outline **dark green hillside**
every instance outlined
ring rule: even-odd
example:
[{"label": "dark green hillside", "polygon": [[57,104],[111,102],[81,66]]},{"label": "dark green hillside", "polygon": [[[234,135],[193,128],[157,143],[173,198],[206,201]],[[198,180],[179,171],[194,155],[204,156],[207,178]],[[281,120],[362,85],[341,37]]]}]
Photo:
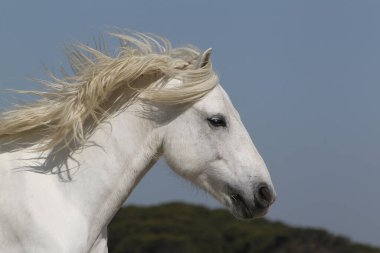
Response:
[{"label": "dark green hillside", "polygon": [[149,207],[137,207],[131,206],[123,209],[118,213],[109,227],[109,249],[111,253],[216,253],[220,252],[227,253],[325,253],[380,253],[380,250],[363,245],[353,243],[346,238],[330,234],[323,230],[299,228],[293,228],[279,222],[272,222],[264,219],[260,219],[249,222],[237,221],[226,210],[211,210],[203,207],[177,203]]}]

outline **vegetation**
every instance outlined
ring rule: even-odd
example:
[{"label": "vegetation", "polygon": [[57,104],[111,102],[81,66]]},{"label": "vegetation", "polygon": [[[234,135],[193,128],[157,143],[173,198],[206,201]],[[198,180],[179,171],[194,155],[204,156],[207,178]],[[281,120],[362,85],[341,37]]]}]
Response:
[{"label": "vegetation", "polygon": [[339,236],[333,235],[323,230],[304,228],[294,228],[279,222],[274,222],[263,219],[258,219],[251,222],[239,221],[234,218],[226,210],[211,210],[204,207],[178,203],[172,203],[151,207],[141,207],[131,206],[121,209],[115,217],[109,227],[109,249],[111,253],[210,253],[302,253],[380,253],[380,249],[353,243],[349,239]]}]

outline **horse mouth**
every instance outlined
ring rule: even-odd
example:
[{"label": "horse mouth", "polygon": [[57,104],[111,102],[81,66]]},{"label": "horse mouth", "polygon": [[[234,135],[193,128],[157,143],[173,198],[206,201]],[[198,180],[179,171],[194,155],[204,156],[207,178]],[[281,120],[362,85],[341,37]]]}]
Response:
[{"label": "horse mouth", "polygon": [[240,219],[245,220],[262,217],[267,213],[268,209],[269,208],[265,208],[259,207],[254,204],[252,204],[245,199],[241,194],[237,193],[229,194],[229,198],[231,202],[230,208],[231,212],[236,218]]},{"label": "horse mouth", "polygon": [[232,194],[231,193],[230,197],[232,204],[232,213],[235,217],[245,219],[250,219],[254,218],[253,212],[251,209],[247,204],[245,200],[240,194],[236,193]]}]

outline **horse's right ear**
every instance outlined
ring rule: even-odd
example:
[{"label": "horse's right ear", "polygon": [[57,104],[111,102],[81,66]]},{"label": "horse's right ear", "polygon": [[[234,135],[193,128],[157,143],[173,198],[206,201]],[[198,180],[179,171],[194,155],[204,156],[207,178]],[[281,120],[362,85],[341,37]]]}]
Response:
[{"label": "horse's right ear", "polygon": [[212,49],[213,48],[210,48],[206,50],[200,57],[196,66],[196,68],[201,68],[205,66],[209,63],[211,55]]}]

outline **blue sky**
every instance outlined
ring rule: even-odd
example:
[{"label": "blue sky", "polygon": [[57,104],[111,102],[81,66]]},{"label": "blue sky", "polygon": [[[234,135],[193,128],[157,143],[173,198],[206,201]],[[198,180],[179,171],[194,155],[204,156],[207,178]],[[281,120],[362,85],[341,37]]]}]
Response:
[{"label": "blue sky", "polygon": [[[167,37],[176,45],[193,44],[202,49],[213,48],[213,65],[220,77],[222,84],[231,97],[255,143],[267,163],[278,194],[278,199],[268,217],[295,225],[323,227],[356,240],[380,246],[380,203],[379,199],[380,161],[380,28],[380,2],[375,0],[263,1],[146,1],[89,1],[82,0],[52,1],[18,1],[2,0],[0,6],[0,88],[36,88],[26,79],[31,77],[45,78],[44,68],[58,70],[61,65],[65,65],[63,50],[65,43],[79,41],[91,43],[99,33],[113,27],[126,28],[143,32],[151,32]],[[144,178],[127,203],[150,204],[179,200],[219,207],[213,199],[176,176],[161,162]],[[15,99],[4,93],[0,97],[0,107],[5,108]]]}]

